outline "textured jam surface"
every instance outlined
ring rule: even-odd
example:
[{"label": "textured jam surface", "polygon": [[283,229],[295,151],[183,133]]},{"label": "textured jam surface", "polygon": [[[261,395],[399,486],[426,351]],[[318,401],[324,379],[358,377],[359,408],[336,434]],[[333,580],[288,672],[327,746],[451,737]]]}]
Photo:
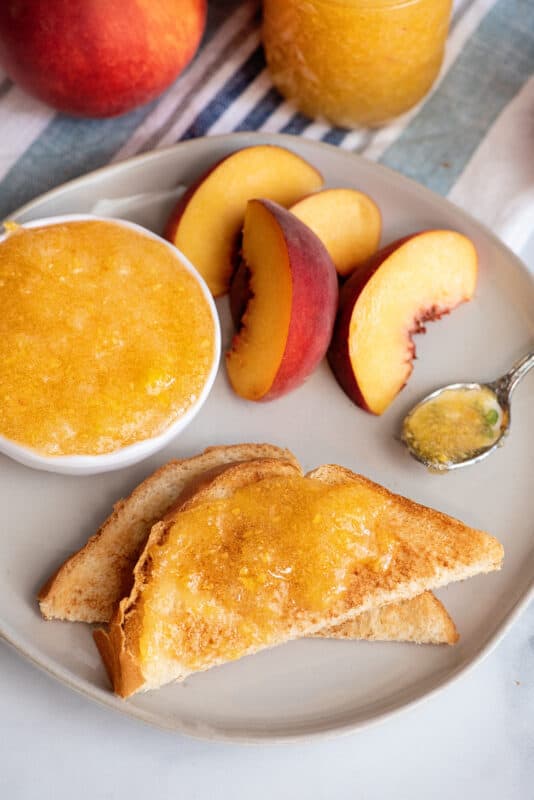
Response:
[{"label": "textured jam surface", "polygon": [[432,400],[421,405],[406,419],[403,429],[403,439],[426,460],[439,464],[453,463],[467,459],[494,443],[500,437],[502,416],[494,393],[487,388],[447,390]]},{"label": "textured jam surface", "polygon": [[265,479],[235,492],[231,498],[202,504],[178,515],[165,543],[152,548],[152,578],[142,596],[142,630],[140,654],[148,668],[162,656],[177,660],[192,670],[208,666],[218,660],[237,659],[250,648],[269,644],[284,625],[290,626],[296,618],[319,614],[341,602],[355,571],[362,565],[378,570],[387,570],[395,542],[390,532],[381,528],[380,518],[385,501],[368,489],[358,486],[332,486],[302,477]]},{"label": "textured jam surface", "polygon": [[375,125],[401,114],[421,99],[435,80],[441,64],[450,16],[451,0],[263,0],[263,36],[268,64],[274,82],[283,94],[296,101],[300,108],[310,116],[323,116],[339,125]]},{"label": "textured jam surface", "polygon": [[159,434],[195,404],[209,374],[214,352],[214,326],[208,304],[194,278],[184,269],[163,244],[112,223],[85,221],[26,230],[16,228],[0,246],[0,435],[48,455],[102,454]]}]

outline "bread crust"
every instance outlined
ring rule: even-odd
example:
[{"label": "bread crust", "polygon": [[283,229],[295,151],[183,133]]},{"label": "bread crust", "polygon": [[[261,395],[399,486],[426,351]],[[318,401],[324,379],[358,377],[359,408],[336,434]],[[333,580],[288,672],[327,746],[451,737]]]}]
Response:
[{"label": "bread crust", "polygon": [[[171,517],[182,502],[189,498],[199,487],[232,465],[260,457],[280,458],[299,466],[289,450],[266,444],[245,444],[213,447],[192,458],[168,463],[151,475],[135,489],[129,497],[117,503],[113,512],[87,544],[65,562],[47,582],[39,594],[41,609],[44,617],[94,623],[109,622],[119,601],[130,593],[133,582],[133,570],[153,524],[164,516]],[[453,643],[453,623],[443,606],[438,601],[425,603],[426,616],[421,615],[422,604],[415,599],[402,604],[402,613],[391,612],[388,617],[390,624],[386,628],[380,615],[363,614],[360,623],[350,622],[325,632],[325,636],[340,638],[360,638],[439,643]],[[107,633],[102,632],[97,635],[105,651]],[[135,522],[136,509],[142,513],[140,525]]]},{"label": "bread crust", "polygon": [[45,619],[59,619],[92,623],[102,623],[110,620],[118,602],[131,591],[133,579],[133,570],[153,525],[194,493],[202,483],[208,482],[231,465],[262,458],[280,458],[292,463],[300,469],[299,463],[289,450],[271,444],[245,444],[210,447],[193,458],[171,461],[160,468],[134,489],[130,496],[117,502],[112,513],[84,546],[69,557],[46,582],[37,594],[41,612]]},{"label": "bread crust", "polygon": [[265,477],[285,477],[303,474],[300,466],[294,459],[286,460],[279,458],[263,458],[230,466],[197,491],[180,506],[175,506],[165,519],[155,524],[151,530],[143,551],[135,566],[133,574],[134,582],[130,595],[121,600],[107,630],[99,628],[92,633],[103,660],[115,693],[122,697],[128,697],[143,687],[145,680],[140,664],[139,645],[141,631],[139,603],[143,588],[150,582],[152,565],[151,550],[164,544],[177,514],[203,502],[215,499]]},{"label": "bread crust", "polygon": [[[360,565],[350,577],[347,591],[325,612],[301,612],[292,616],[280,614],[278,631],[262,645],[250,647],[242,656],[293,639],[314,634],[326,626],[337,626],[382,606],[415,597],[427,590],[480,573],[500,568],[504,550],[495,538],[484,532],[473,529],[453,518],[397,495],[359,475],[337,465],[325,465],[307,474],[309,478],[333,485],[359,485],[372,494],[383,504],[380,520],[391,527],[397,541],[389,570],[380,573],[365,565]],[[191,672],[179,662],[179,654],[170,662],[162,665],[159,675],[148,680],[139,657],[139,645],[142,628],[142,595],[151,578],[151,550],[165,543],[172,525],[171,519],[154,526],[134,571],[134,584],[131,594],[121,602],[111,624],[107,643],[118,650],[113,657],[108,653],[104,654],[115,692],[124,698],[137,691],[155,687],[171,680],[181,680]],[[183,504],[182,509],[192,508],[199,503],[229,496],[240,487],[284,471],[288,474],[299,474],[293,463],[273,459],[264,459],[231,467],[197,492]],[[200,669],[206,669],[224,662],[224,658],[213,657]],[[99,633],[96,637],[97,645],[103,641]],[[138,669],[132,679],[133,666]]]},{"label": "bread crust", "polygon": [[444,644],[453,645],[458,641],[459,635],[454,622],[441,602],[428,590],[413,598],[393,603],[364,612],[341,624],[321,629],[314,637],[353,640],[363,639],[371,641],[402,641],[420,644]]}]

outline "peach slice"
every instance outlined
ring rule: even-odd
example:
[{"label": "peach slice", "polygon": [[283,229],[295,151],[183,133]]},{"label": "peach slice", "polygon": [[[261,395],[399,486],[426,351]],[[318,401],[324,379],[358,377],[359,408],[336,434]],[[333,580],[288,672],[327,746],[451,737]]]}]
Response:
[{"label": "peach slice", "polygon": [[308,377],[326,353],[333,329],[338,299],[338,287],[336,271],[326,250],[316,235],[287,210],[269,200],[252,200],[247,204],[243,236],[243,265],[237,272],[231,288],[231,305],[235,319],[239,319],[239,329],[226,356],[227,371],[232,386],[238,395],[249,400],[271,400],[294,389]]},{"label": "peach slice", "polygon": [[459,233],[447,230],[430,230],[401,239],[378,252],[363,269],[356,271],[343,287],[340,298],[340,307],[328,356],[331,367],[339,383],[349,397],[365,410],[378,415],[383,413],[406,383],[411,373],[415,350],[411,334],[425,331],[424,323],[439,318],[461,303],[471,299],[475,290],[477,274],[477,253],[471,241]]},{"label": "peach slice", "polygon": [[219,162],[200,178],[182,197],[170,216],[164,235],[187,256],[205,279],[214,296],[219,296],[228,290],[233,271],[235,257],[248,200],[258,197],[268,198],[288,208],[303,196],[320,188],[324,182],[320,173],[303,159],[287,149],[270,145],[258,145],[239,150]]},{"label": "peach slice", "polygon": [[292,212],[318,235],[328,251],[340,276],[346,276],[367,261],[378,249],[381,232],[381,215],[377,206],[369,196],[356,190],[339,188],[321,191],[304,198],[290,208]]}]

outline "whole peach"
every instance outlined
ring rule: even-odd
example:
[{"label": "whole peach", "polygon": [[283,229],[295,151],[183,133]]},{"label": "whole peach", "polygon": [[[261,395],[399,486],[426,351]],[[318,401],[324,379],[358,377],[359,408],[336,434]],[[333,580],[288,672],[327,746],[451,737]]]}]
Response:
[{"label": "whole peach", "polygon": [[26,91],[61,111],[83,116],[104,117],[122,114],[157,97],[181,72],[195,54],[203,33],[206,17],[206,0],[3,0],[0,4],[0,62],[10,77]]}]

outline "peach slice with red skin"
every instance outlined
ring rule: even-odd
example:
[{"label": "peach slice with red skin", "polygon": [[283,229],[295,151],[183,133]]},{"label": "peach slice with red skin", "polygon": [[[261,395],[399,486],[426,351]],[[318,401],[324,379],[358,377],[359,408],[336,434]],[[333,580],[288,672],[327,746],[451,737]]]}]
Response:
[{"label": "peach slice with red skin", "polygon": [[377,206],[369,196],[361,192],[345,188],[321,190],[300,200],[289,209],[294,214],[317,234],[328,251],[340,276],[345,277],[365,263],[378,249],[381,233],[381,214]]},{"label": "peach slice with red skin", "polygon": [[233,315],[239,325],[230,350],[226,355],[227,372],[232,386],[238,395],[249,400],[271,400],[292,390],[305,381],[325,355],[331,337],[337,308],[338,286],[336,271],[326,250],[316,235],[287,210],[269,200],[251,200],[247,206],[243,234],[243,265],[238,271],[232,284],[230,296]]},{"label": "peach slice with red skin", "polygon": [[457,232],[446,230],[433,230],[417,233],[394,242],[375,255],[365,267],[355,272],[341,289],[340,304],[328,357],[330,365],[340,385],[351,399],[365,410],[378,415],[383,413],[406,383],[412,371],[415,352],[412,334],[425,331],[424,323],[439,318],[460,304],[471,299],[475,291],[477,275],[477,255],[474,246],[468,238]]},{"label": "peach slice with red skin", "polygon": [[302,197],[320,188],[324,182],[320,173],[301,157],[284,148],[271,145],[258,145],[236,151],[216,164],[195,182],[181,198],[171,214],[164,232],[165,237],[186,255],[204,278],[214,297],[223,294],[228,290],[233,271],[236,253],[248,200],[258,197],[270,199],[287,208]]}]

